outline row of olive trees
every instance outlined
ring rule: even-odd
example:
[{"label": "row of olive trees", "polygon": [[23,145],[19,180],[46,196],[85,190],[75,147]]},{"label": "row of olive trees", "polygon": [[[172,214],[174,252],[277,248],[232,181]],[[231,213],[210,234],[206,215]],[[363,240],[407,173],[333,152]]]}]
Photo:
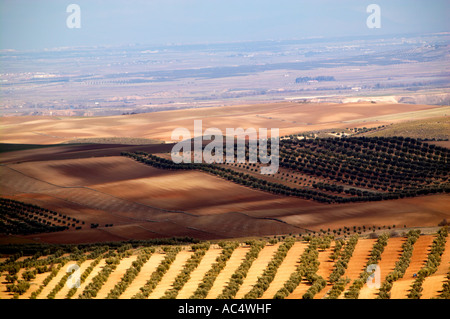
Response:
[{"label": "row of olive trees", "polygon": [[197,268],[210,246],[210,244],[206,242],[206,243],[197,244],[190,246],[194,252],[190,258],[186,262],[183,267],[183,268],[177,276],[172,284],[172,288],[168,289],[160,299],[175,299],[179,292],[190,278],[191,273]]},{"label": "row of olive trees", "polygon": [[410,299],[418,299],[421,297],[423,288],[422,287],[423,282],[427,276],[429,276],[435,273],[441,261],[441,257],[445,249],[445,245],[447,240],[448,232],[448,228],[447,226],[440,229],[436,237],[433,241],[430,251],[428,255],[427,261],[424,267],[420,269],[414,282],[411,290],[407,297]]},{"label": "row of olive trees", "polygon": [[[84,270],[80,277],[80,284],[84,282],[89,275],[93,270],[96,265],[98,265],[103,258],[102,256],[99,256],[90,263],[88,267]],[[67,293],[65,297],[67,299],[69,299],[74,296],[78,288],[76,287],[72,287]]]},{"label": "row of olive trees", "polygon": [[390,291],[395,281],[403,277],[410,263],[412,254],[413,253],[414,245],[418,239],[420,235],[420,230],[410,230],[407,234],[407,239],[402,245],[402,254],[399,259],[396,263],[394,269],[386,276],[385,280],[381,285],[377,299],[390,299],[391,296]]},{"label": "row of olive trees", "polygon": [[353,252],[358,241],[358,235],[352,235],[347,242],[339,258],[335,264],[335,266],[329,278],[330,283],[334,283],[338,281],[340,277],[344,274],[347,268],[348,264],[349,261],[353,254]]},{"label": "row of olive trees", "polygon": [[128,152],[122,152],[120,155],[130,157],[138,161],[157,168],[179,170],[186,170],[197,169],[220,177],[232,182],[245,186],[276,194],[288,196],[294,196],[309,199],[313,199],[317,201],[327,203],[349,201],[349,198],[342,198],[338,196],[332,195],[316,190],[295,188],[287,186],[283,184],[271,182],[264,179],[258,178],[252,175],[239,172],[213,164],[198,163],[183,163],[177,164],[171,161],[154,155],[141,152],[132,153]]},{"label": "row of olive trees", "polygon": [[288,237],[284,243],[279,246],[276,252],[269,263],[261,276],[259,276],[257,282],[252,288],[244,297],[246,299],[255,299],[260,298],[263,294],[268,288],[273,280],[277,272],[278,268],[295,242],[294,238]]},{"label": "row of olive trees", "polygon": [[107,255],[106,264],[104,268],[99,272],[85,288],[81,294],[80,293],[79,299],[91,299],[96,297],[98,292],[107,280],[112,272],[114,271],[119,264],[123,258],[131,256],[132,252],[130,249],[132,248],[131,245],[124,245],[115,252],[110,251]]},{"label": "row of olive trees", "polygon": [[[373,264],[377,264],[381,258],[381,254],[382,254],[387,244],[389,239],[389,233],[384,233],[378,237],[377,241],[373,246],[371,253],[371,255],[368,260],[366,266],[372,265]],[[346,299],[357,299],[359,295],[359,292],[364,285],[371,274],[364,269],[361,273],[358,279],[354,280],[348,291],[344,295]]]},{"label": "row of olive trees", "polygon": [[[302,297],[304,299],[313,299],[315,295],[323,289],[327,284],[326,280],[321,276],[317,274],[319,267],[320,263],[318,262],[313,264],[313,267],[310,268],[306,275],[306,281],[312,286],[306,291]],[[318,237],[318,243],[317,248],[322,251],[323,251],[331,247],[331,243],[334,238],[334,236],[327,235],[329,236]]]},{"label": "row of olive trees", "polygon": [[139,288],[141,291],[134,295],[131,299],[147,299],[148,297],[158,284],[173,262],[181,249],[178,246],[174,247],[170,247],[168,246],[163,248],[166,254],[166,256],[162,262],[158,266],[156,270],[151,274],[150,279],[146,282],[144,286]]},{"label": "row of olive trees", "polygon": [[48,284],[58,273],[60,270],[69,260],[70,259],[66,258],[61,261],[61,262],[57,267],[53,267],[50,273],[43,281],[39,288],[31,294],[30,299],[36,299],[37,297]]},{"label": "row of olive trees", "polygon": [[334,261],[338,259],[341,253],[342,247],[344,247],[345,242],[344,239],[338,239],[335,241],[335,245],[333,251],[333,252],[330,256],[331,261]]},{"label": "row of olive trees", "polygon": [[[349,139],[317,139],[313,141],[301,141],[294,139],[280,141],[280,165],[291,170],[300,171],[309,175],[322,177],[346,184],[385,190],[389,188],[391,192],[397,189],[395,196],[415,196],[428,193],[448,192],[450,189],[444,183],[437,187],[431,185],[431,181],[441,182],[446,180],[448,150],[426,149],[427,156],[423,157],[414,155],[418,144],[401,146],[396,141],[369,139]],[[334,184],[320,183],[314,186],[338,193],[343,189]],[[390,199],[392,196],[366,196],[364,192],[353,189],[357,196],[365,196],[369,200],[377,200]],[[410,189],[413,185],[415,189],[402,190],[403,186]]]},{"label": "row of olive trees", "polygon": [[247,253],[244,259],[238,268],[232,276],[227,286],[226,286],[218,297],[218,299],[233,299],[238,291],[243,282],[247,275],[249,269],[254,261],[258,256],[261,250],[265,247],[266,243],[265,241],[247,241],[246,244],[250,245],[250,249]]},{"label": "row of olive trees", "polygon": [[444,282],[443,287],[441,294],[436,298],[441,299],[450,299],[450,269],[449,272],[447,274],[447,280],[448,281]]},{"label": "row of olive trees", "polygon": [[191,299],[203,299],[207,296],[220,272],[221,272],[230,258],[235,249],[239,246],[238,242],[232,241],[234,242],[220,242],[219,245],[222,249],[221,254],[217,257],[215,262],[204,276],[201,282],[196,290],[190,298]]},{"label": "row of olive trees", "polygon": [[[109,247],[104,245],[98,247],[93,251],[85,257],[89,260],[93,260],[80,276],[80,284],[84,283],[87,278],[93,270],[95,266],[97,266],[104,257],[103,255],[108,253],[109,249]],[[75,294],[78,288],[76,287],[72,287],[68,292],[64,298],[68,299],[72,298]]]},{"label": "row of olive trees", "polygon": [[[83,222],[77,219],[38,206],[17,201],[10,199],[0,198],[0,233],[13,234],[29,234],[61,231],[67,229],[71,226],[75,227],[75,225]],[[61,223],[65,226],[60,225]]]},{"label": "row of olive trees", "polygon": [[[72,272],[67,272],[53,288],[49,293],[47,296],[47,299],[54,299],[56,295],[64,286],[66,284],[69,277],[75,270],[74,268]],[[87,257],[84,255],[78,255],[77,262],[77,266],[80,267],[82,263],[86,261]]]},{"label": "row of olive trees", "polygon": [[333,285],[329,292],[328,291],[326,299],[337,299],[342,293],[343,292],[350,281],[351,280],[347,277],[340,277]]},{"label": "row of olive trees", "polygon": [[274,299],[284,299],[293,292],[303,279],[309,275],[311,279],[314,279],[313,276],[317,270],[319,265],[318,256],[318,247],[320,239],[316,237],[309,238],[309,244],[302,254],[300,258],[300,262],[296,269],[290,276],[288,280],[284,283],[283,287],[278,290],[274,296]]},{"label": "row of olive trees", "polygon": [[118,299],[119,297],[126,289],[136,277],[139,273],[143,265],[148,261],[151,256],[155,251],[155,249],[151,247],[146,247],[148,248],[143,248],[139,250],[139,255],[136,260],[132,262],[132,265],[128,268],[126,272],[119,282],[115,285],[107,295],[106,299]]}]

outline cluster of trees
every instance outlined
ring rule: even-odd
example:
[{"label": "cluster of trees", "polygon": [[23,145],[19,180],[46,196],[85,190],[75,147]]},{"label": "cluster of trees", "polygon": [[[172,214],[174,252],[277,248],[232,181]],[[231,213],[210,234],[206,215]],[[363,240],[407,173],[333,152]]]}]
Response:
[{"label": "cluster of trees", "polygon": [[202,299],[206,298],[216,279],[219,274],[225,266],[227,262],[230,258],[234,250],[239,246],[238,242],[232,241],[234,242],[220,242],[219,245],[222,249],[221,254],[217,257],[215,262],[204,276],[201,282],[196,290],[190,298],[191,299]]},{"label": "cluster of trees", "polygon": [[386,277],[385,281],[381,285],[377,299],[390,299],[390,291],[392,288],[394,282],[400,278],[404,278],[403,277],[410,263],[414,245],[418,239],[420,235],[420,230],[410,230],[407,234],[407,238],[402,247],[402,254],[399,259],[396,263],[394,269]]},{"label": "cluster of trees", "polygon": [[18,273],[21,267],[14,263],[15,257],[12,262],[10,259],[7,267],[1,267],[9,272],[5,275],[5,279],[8,284],[6,286],[6,292],[12,292],[15,299],[24,293],[29,289],[30,285],[29,281],[35,278],[37,271],[36,269],[31,270],[31,269],[24,271],[22,275],[23,280],[18,280]]},{"label": "cluster of trees", "polygon": [[194,252],[192,256],[188,259],[184,265],[182,270],[177,276],[172,284],[172,288],[167,290],[161,298],[162,299],[175,299],[179,292],[190,278],[190,275],[194,269],[196,269],[206,253],[210,246],[208,242],[197,244],[190,246]]},{"label": "cluster of trees", "polygon": [[345,272],[347,268],[348,263],[352,255],[358,241],[358,235],[352,235],[347,242],[337,261],[336,262],[332,272],[330,275],[329,279],[330,283],[336,283],[339,279]]},{"label": "cluster of trees", "polygon": [[14,298],[18,298],[18,295],[22,295],[23,294],[29,289],[30,285],[30,284],[28,281],[24,280],[19,280],[17,281],[19,282],[6,285],[6,288],[7,292],[11,292],[14,293]]},{"label": "cluster of trees", "polygon": [[132,245],[126,244],[118,248],[116,252],[110,251],[108,252],[105,266],[92,280],[85,288],[81,294],[80,293],[79,299],[90,299],[96,297],[98,292],[106,281],[111,273],[115,270],[117,266],[124,257],[129,257],[132,253],[131,249]]},{"label": "cluster of trees", "polygon": [[[306,187],[290,187],[283,184],[271,182],[245,173],[222,167],[216,164],[196,163],[174,163],[170,160],[142,152],[122,152],[122,156],[128,156],[138,161],[158,168],[169,169],[196,169],[204,171],[242,185],[277,194],[300,197],[326,203],[344,203],[362,201],[374,201],[394,199],[437,193],[450,192],[450,186],[448,182],[448,159],[450,151],[444,148],[424,143],[414,139],[399,137],[382,138],[378,137],[348,137],[344,138],[320,138],[299,140],[295,138],[280,139],[280,166],[292,171],[297,171],[310,176],[322,178],[323,182],[313,184],[313,189]],[[246,144],[246,155],[257,151],[250,148]],[[256,169],[260,163],[251,165]]]},{"label": "cluster of trees", "polygon": [[448,228],[447,226],[440,229],[436,237],[433,241],[430,251],[428,255],[427,261],[424,267],[420,269],[409,293],[408,296],[409,299],[418,299],[421,297],[423,288],[422,287],[423,282],[427,276],[429,276],[435,273],[441,261],[441,257],[445,249],[445,246],[448,234]]},{"label": "cluster of trees", "polygon": [[119,282],[115,285],[107,295],[106,299],[118,299],[119,297],[126,289],[136,277],[139,273],[143,265],[148,261],[151,256],[155,251],[155,249],[148,247],[140,249],[139,255],[136,260],[132,262],[132,265],[128,268],[126,272]]},{"label": "cluster of trees", "polygon": [[139,289],[142,290],[131,298],[133,299],[146,299],[158,284],[171,265],[175,259],[181,248],[177,246],[173,247],[166,246],[162,249],[166,252],[166,256],[162,262],[158,266],[156,270],[151,274],[150,279],[146,282],[144,286]]},{"label": "cluster of trees", "polygon": [[250,250],[246,254],[245,258],[232,276],[227,286],[226,286],[218,297],[218,299],[233,299],[238,291],[244,280],[247,275],[249,269],[254,261],[258,256],[262,248],[265,247],[266,243],[265,241],[247,241],[246,244],[250,246]]},{"label": "cluster of trees", "polygon": [[[308,175],[326,179],[351,186],[363,187],[375,190],[382,194],[376,194],[353,191],[347,194],[367,197],[367,200],[376,200],[389,199],[383,192],[393,193],[399,197],[420,195],[429,193],[450,192],[448,181],[448,158],[450,153],[448,149],[426,144],[414,139],[399,137],[382,138],[378,137],[348,137],[346,138],[320,138],[299,140],[295,138],[284,139],[280,141],[280,166],[295,171],[299,171]],[[315,186],[333,192],[340,193],[342,189],[333,184],[323,183]]]},{"label": "cluster of trees", "polygon": [[31,204],[24,203],[10,199],[0,198],[0,233],[7,234],[23,235],[39,233],[62,231],[62,230],[69,229],[69,223],[66,227],[57,223],[66,223],[65,219],[66,216]]},{"label": "cluster of trees", "polygon": [[327,81],[335,81],[335,80],[334,76],[321,76],[311,77],[305,76],[307,77],[300,77],[296,78],[296,83],[304,83],[310,81],[316,81],[320,82]]},{"label": "cluster of trees", "polygon": [[344,191],[344,187],[342,185],[330,184],[321,182],[319,183],[313,183],[312,187],[322,190],[324,190],[332,192],[341,193]]},{"label": "cluster of trees", "polygon": [[380,125],[382,126],[367,128],[368,127],[358,128],[347,128],[347,130],[349,130],[357,134],[367,133],[368,132],[377,130],[385,127],[385,125]]},{"label": "cluster of trees", "polygon": [[35,278],[36,274],[44,273],[52,270],[55,264],[62,262],[59,254],[50,256],[45,259],[38,259],[41,254],[37,254],[22,261],[16,261],[16,257],[21,254],[19,253],[6,260],[0,267],[0,273],[7,271],[5,278],[8,283],[14,283],[18,278],[17,274],[21,268],[27,269],[22,273],[22,277],[26,282],[30,281]]},{"label": "cluster of trees", "polygon": [[331,260],[334,261],[339,258],[341,251],[342,247],[344,246],[345,242],[343,239],[338,239],[335,241],[335,245],[333,251],[333,252],[330,257]]},{"label": "cluster of trees", "polygon": [[[30,281],[34,279],[35,279],[36,275],[38,272],[37,268],[32,270],[27,270],[22,273],[22,278],[26,281]],[[41,270],[42,272],[42,267]]]},{"label": "cluster of trees", "polygon": [[319,275],[318,274],[314,274],[311,278],[310,282],[311,286],[305,293],[302,297],[304,299],[313,299],[316,294],[326,287],[327,283],[325,279]]},{"label": "cluster of trees", "polygon": [[[367,262],[366,267],[373,264],[377,264],[380,259],[386,245],[387,245],[389,238],[389,234],[385,233],[380,235],[377,240],[372,249],[371,254]],[[354,280],[354,281],[347,292],[344,295],[346,299],[357,299],[359,295],[359,292],[364,285],[371,274],[369,274],[365,268],[360,275],[358,279]]]},{"label": "cluster of trees", "polygon": [[288,237],[278,248],[272,259],[269,263],[261,276],[259,276],[257,282],[252,288],[244,297],[246,299],[255,299],[260,298],[263,294],[268,288],[273,280],[277,272],[278,267],[279,267],[286,256],[288,252],[295,242],[294,238]]},{"label": "cluster of trees", "polygon": [[37,257],[31,257],[27,260],[36,259],[41,256],[45,256],[56,253],[60,256],[66,253],[71,253],[78,249],[86,252],[90,252],[94,251],[100,247],[105,246],[111,249],[117,249],[125,244],[129,244],[134,248],[140,247],[163,246],[169,245],[174,246],[188,244],[195,244],[201,242],[200,239],[187,236],[173,236],[175,237],[159,238],[155,238],[143,240],[135,240],[119,241],[95,243],[73,244],[55,244],[35,243],[13,244],[8,244],[0,245],[0,254],[10,255],[10,257],[2,263],[0,263],[0,267],[25,255],[33,255]]},{"label": "cluster of trees", "polygon": [[447,274],[447,280],[448,281],[444,282],[442,291],[440,295],[439,294],[438,299],[450,299],[450,269],[449,272]]},{"label": "cluster of trees", "polygon": [[351,280],[347,277],[340,277],[333,285],[329,292],[328,293],[326,299],[337,299],[345,289],[345,287],[349,284]]}]

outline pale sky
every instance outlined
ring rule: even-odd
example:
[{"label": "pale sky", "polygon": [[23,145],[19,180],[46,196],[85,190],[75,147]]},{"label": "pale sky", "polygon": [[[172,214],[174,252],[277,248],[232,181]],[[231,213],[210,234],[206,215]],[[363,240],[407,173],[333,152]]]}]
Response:
[{"label": "pale sky", "polygon": [[[116,45],[127,44],[161,44],[178,43],[182,44],[197,43],[299,39],[318,36],[327,37],[361,35],[411,33],[450,32],[448,15],[450,8],[450,0],[293,0],[102,0],[0,0],[0,49],[28,50],[69,46]],[[374,3],[381,7],[381,29],[369,29],[366,25],[366,20],[369,15],[366,11],[367,5]],[[81,29],[69,29],[66,24],[66,20],[69,15],[66,11],[67,5],[74,3],[81,7]]]}]

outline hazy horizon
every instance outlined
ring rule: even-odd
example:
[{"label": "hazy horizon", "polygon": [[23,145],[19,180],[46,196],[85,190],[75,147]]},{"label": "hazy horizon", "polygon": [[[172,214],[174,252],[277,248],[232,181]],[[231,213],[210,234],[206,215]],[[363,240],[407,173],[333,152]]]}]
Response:
[{"label": "hazy horizon", "polygon": [[[342,36],[360,36],[449,32],[450,26],[447,17],[450,7],[449,0],[436,0],[431,3],[422,0],[376,1],[361,1],[355,0],[337,1],[323,0],[319,1],[265,0],[230,1],[206,0],[106,1],[102,0],[90,1],[65,1],[51,0],[39,1],[21,0],[17,1],[3,0],[0,4],[0,49],[29,50],[38,50],[62,47],[111,46],[138,44],[155,45],[232,42],[299,39],[317,37],[331,38]],[[367,5],[377,3],[381,9],[381,28],[369,29],[366,24],[367,17],[371,14],[366,12]],[[67,28],[66,19],[70,14],[65,11],[70,3],[79,4],[81,11],[81,28]]]}]

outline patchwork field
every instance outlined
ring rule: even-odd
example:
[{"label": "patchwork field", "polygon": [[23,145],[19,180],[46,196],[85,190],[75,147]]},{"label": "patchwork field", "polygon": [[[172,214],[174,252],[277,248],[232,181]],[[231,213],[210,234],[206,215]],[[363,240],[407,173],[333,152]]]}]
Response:
[{"label": "patchwork field", "polygon": [[320,104],[312,103],[283,102],[255,105],[244,105],[220,107],[213,107],[142,114],[102,117],[47,117],[43,116],[38,118],[30,116],[2,118],[0,143],[54,144],[72,141],[76,139],[93,138],[145,138],[171,142],[171,135],[173,130],[180,127],[193,131],[194,120],[202,120],[203,129],[214,127],[218,128],[224,132],[229,127],[256,128],[280,128],[280,135],[287,135],[300,132],[334,128],[374,126],[403,122],[412,118],[418,119],[449,115],[449,107],[410,104],[361,102],[357,103],[326,103]]}]

